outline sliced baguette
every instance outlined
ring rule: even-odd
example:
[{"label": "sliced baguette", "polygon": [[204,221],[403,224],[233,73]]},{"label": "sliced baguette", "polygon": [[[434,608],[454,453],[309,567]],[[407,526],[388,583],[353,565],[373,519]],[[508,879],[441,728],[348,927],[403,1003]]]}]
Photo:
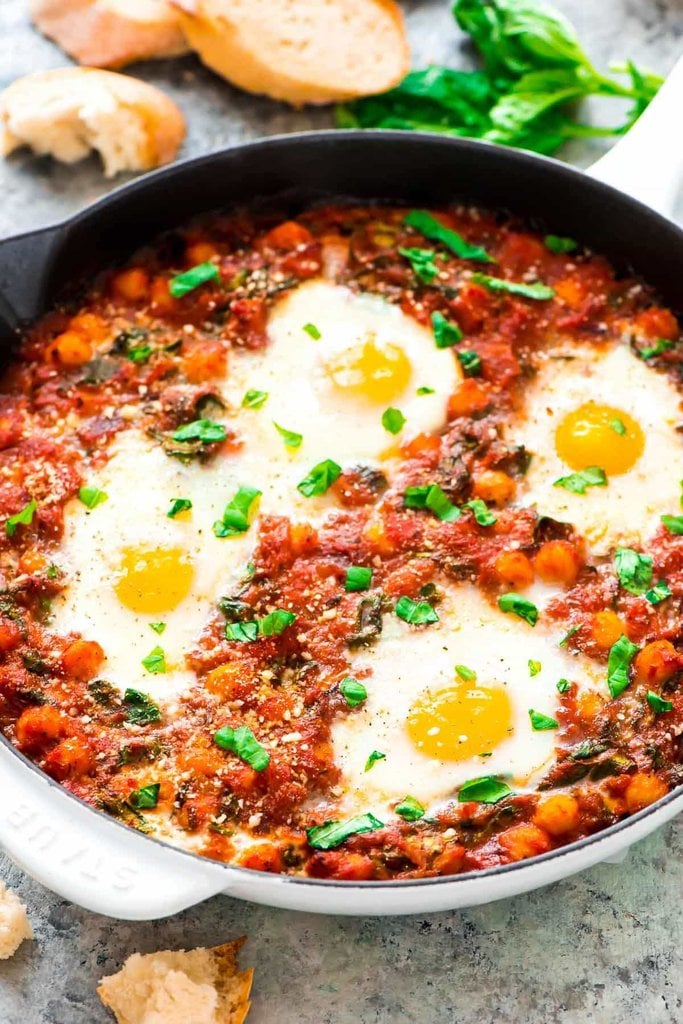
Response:
[{"label": "sliced baguette", "polygon": [[188,48],[181,30],[177,13],[166,0],[30,0],[30,14],[37,28],[82,65],[107,68],[118,68],[135,61],[156,58],[172,57],[187,52]]},{"label": "sliced baguette", "polygon": [[49,154],[63,162],[72,163],[84,158],[93,148],[101,155],[106,177],[112,177],[124,170],[146,170],[173,160],[185,135],[185,120],[177,106],[158,89],[137,79],[103,70],[71,67],[35,73],[18,79],[0,94],[0,154],[6,155],[23,146],[30,146],[37,154]]},{"label": "sliced baguette", "polygon": [[8,959],[14,954],[24,939],[30,939],[34,937],[28,920],[25,908],[17,896],[6,887],[4,883],[0,882],[0,960]]},{"label": "sliced baguette", "polygon": [[248,91],[269,96],[295,105],[328,103],[383,91],[398,83],[409,70],[409,51],[402,15],[394,0],[220,0],[171,0],[178,10],[187,40],[205,64],[234,84]]},{"label": "sliced baguette", "polygon": [[239,971],[238,955],[245,938],[212,948],[200,948],[189,951],[164,951],[143,955],[136,953],[128,958],[119,972],[103,979],[97,991],[103,1003],[113,1011],[119,1024],[242,1024],[250,1008],[249,997],[253,974],[253,970]]}]

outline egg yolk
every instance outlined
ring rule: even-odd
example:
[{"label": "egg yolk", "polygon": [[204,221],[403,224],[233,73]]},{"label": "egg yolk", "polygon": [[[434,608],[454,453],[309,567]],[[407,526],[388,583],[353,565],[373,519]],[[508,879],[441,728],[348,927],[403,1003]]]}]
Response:
[{"label": "egg yolk", "polygon": [[363,341],[329,358],[326,362],[326,370],[337,388],[344,392],[364,397],[378,403],[391,401],[403,393],[409,383],[411,376],[411,364],[403,349],[397,345],[390,343],[379,343],[374,335],[370,335]]},{"label": "egg yolk", "polygon": [[500,686],[477,686],[449,688],[436,693],[427,693],[414,705],[407,719],[407,730],[411,741],[418,751],[431,758],[448,761],[462,761],[492,750],[512,733],[512,707],[506,690]]},{"label": "egg yolk", "polygon": [[194,567],[183,550],[177,547],[163,548],[130,547],[124,550],[121,565],[122,574],[114,586],[120,602],[134,613],[154,614],[171,610],[188,596],[194,577]]},{"label": "egg yolk", "polygon": [[581,470],[591,466],[600,466],[608,475],[619,475],[631,469],[643,453],[645,440],[641,427],[630,415],[614,407],[593,402],[588,402],[566,415],[557,428],[555,438],[556,449],[560,458],[574,470]]}]

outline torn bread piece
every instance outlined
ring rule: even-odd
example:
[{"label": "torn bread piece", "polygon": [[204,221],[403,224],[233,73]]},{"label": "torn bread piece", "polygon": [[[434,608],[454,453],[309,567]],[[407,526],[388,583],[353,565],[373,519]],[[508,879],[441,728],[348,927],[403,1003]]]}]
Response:
[{"label": "torn bread piece", "polygon": [[0,881],[0,960],[7,959],[14,955],[24,939],[33,939],[33,933],[27,917],[26,909],[17,896],[7,888],[4,883]]},{"label": "torn bread piece", "polygon": [[187,52],[188,48],[180,27],[178,14],[166,0],[30,0],[29,7],[32,20],[38,29],[82,65],[106,68],[118,68],[135,61],[176,56]]},{"label": "torn bread piece", "polygon": [[180,13],[182,26],[188,42],[205,64],[232,83],[248,91],[269,96],[295,105],[328,103],[384,91],[400,82],[409,70],[409,51],[402,14],[394,0],[261,0],[171,0]]},{"label": "torn bread piece", "polygon": [[49,154],[63,162],[72,163],[84,158],[93,148],[101,155],[106,177],[112,177],[123,170],[145,170],[173,161],[185,135],[185,119],[175,103],[153,86],[131,77],[91,68],[62,68],[28,75],[15,81],[0,94],[0,154],[6,155],[23,146],[30,146],[38,155]]},{"label": "torn bread piece", "polygon": [[252,983],[253,970],[239,971],[238,956],[244,938],[212,948],[199,948],[188,951],[164,951],[143,955],[136,953],[127,958],[119,973],[103,978],[97,990],[101,1000],[115,1015],[118,1024],[226,1024],[243,1024],[250,1007],[249,995]]}]

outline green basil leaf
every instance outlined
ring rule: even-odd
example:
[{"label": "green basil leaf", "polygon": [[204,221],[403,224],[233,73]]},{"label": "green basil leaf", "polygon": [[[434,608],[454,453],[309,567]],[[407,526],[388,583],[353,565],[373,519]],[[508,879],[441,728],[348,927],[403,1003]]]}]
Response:
[{"label": "green basil leaf", "polygon": [[544,243],[547,249],[552,252],[558,254],[569,253],[574,251],[578,248],[578,244],[574,239],[551,234],[547,234],[544,239]]},{"label": "green basil leaf", "polygon": [[297,432],[286,429],[273,421],[273,424],[283,439],[285,446],[292,449],[297,449],[301,446],[303,439],[303,435]]},{"label": "green basil leaf", "polygon": [[257,621],[248,621],[246,622],[239,622],[227,623],[225,629],[225,636],[228,641],[245,642],[254,642],[258,638],[259,626]]},{"label": "green basil leaf", "polygon": [[314,324],[309,322],[303,326],[303,330],[314,340],[319,340],[322,336],[320,331]]},{"label": "green basil leaf", "polygon": [[481,373],[481,360],[479,356],[474,350],[458,350],[456,354],[464,374],[467,378],[477,376]]},{"label": "green basil leaf", "polygon": [[368,772],[373,766],[377,761],[386,759],[386,755],[379,751],[373,750],[368,757],[365,764],[364,772]]},{"label": "green basil leaf", "polygon": [[78,492],[78,498],[87,508],[91,510],[108,500],[108,495],[102,490],[96,487],[81,487]]},{"label": "green basil leaf", "polygon": [[561,678],[556,684],[556,690],[561,694],[567,693],[571,686],[570,681],[565,678]]},{"label": "green basil leaf", "polygon": [[329,850],[337,847],[351,836],[383,828],[384,824],[371,813],[367,813],[353,818],[344,822],[338,821],[329,821],[322,825],[312,827],[307,830],[308,843],[312,848],[322,850]]},{"label": "green basil leaf", "polygon": [[229,726],[225,726],[217,731],[214,735],[214,743],[222,749],[236,754],[240,759],[254,770],[260,772],[266,769],[270,761],[270,755],[258,741],[251,730],[245,726],[241,726],[235,729]]},{"label": "green basil leaf", "polygon": [[681,516],[661,515],[661,521],[668,531],[670,533],[674,535],[683,535],[683,515]]},{"label": "green basil leaf", "polygon": [[372,579],[372,568],[357,566],[351,566],[347,569],[345,583],[345,590],[349,592],[355,592],[367,590],[370,587]]},{"label": "green basil leaf", "polygon": [[153,622],[149,623],[150,627],[153,631],[159,635],[163,634],[166,628],[167,624],[164,622]]},{"label": "green basil leaf", "polygon": [[451,522],[460,518],[461,512],[450,500],[438,483],[422,486],[414,486],[406,488],[403,498],[404,507],[412,509],[427,509],[443,521]]},{"label": "green basil leaf", "polygon": [[279,635],[283,633],[297,618],[296,614],[290,611],[282,609],[277,609],[258,620],[258,624],[260,635],[267,637]]},{"label": "green basil leaf", "polygon": [[620,583],[623,588],[632,594],[639,595],[647,590],[652,580],[653,574],[653,560],[651,556],[641,554],[630,548],[618,548],[615,553],[615,566]]},{"label": "green basil leaf", "polygon": [[416,821],[425,816],[426,810],[421,803],[411,796],[407,795],[403,799],[395,808],[396,813],[406,821],[411,822]]},{"label": "green basil leaf", "polygon": [[158,705],[146,694],[135,689],[127,688],[124,693],[123,702],[128,705],[127,721],[133,724],[144,725],[160,721],[161,715]]},{"label": "green basil leaf", "polygon": [[475,802],[489,804],[495,804],[512,793],[511,788],[505,783],[495,776],[482,776],[464,783],[460,788],[458,794],[458,802]]},{"label": "green basil leaf", "polygon": [[184,498],[177,498],[172,499],[170,508],[166,517],[173,518],[181,513],[192,509],[192,501]]},{"label": "green basil leaf", "polygon": [[339,685],[340,691],[344,697],[349,707],[355,708],[364,702],[368,698],[367,690],[363,683],[354,678],[349,676],[344,678]]},{"label": "green basil leaf", "polygon": [[474,282],[480,284],[495,292],[503,292],[541,301],[552,299],[555,294],[554,290],[541,282],[526,283],[522,282],[514,282],[480,273],[474,273],[470,279]]},{"label": "green basil leaf", "polygon": [[131,361],[138,364],[142,364],[147,362],[151,355],[153,350],[148,344],[141,344],[128,347],[126,354],[126,358]]},{"label": "green basil leaf", "polygon": [[642,359],[647,360],[657,357],[667,351],[674,347],[674,341],[661,338],[656,341],[655,345],[639,349],[637,353]]},{"label": "green basil leaf", "polygon": [[389,432],[394,435],[398,434],[406,423],[406,419],[400,410],[391,407],[386,409],[382,415],[381,420],[382,426]]},{"label": "green basil leaf", "polygon": [[466,505],[462,506],[471,510],[478,525],[485,527],[493,525],[497,522],[497,518],[488,508],[485,502],[481,499],[474,499],[464,504]]},{"label": "green basil leaf", "polygon": [[204,444],[207,444],[224,441],[227,435],[225,426],[210,419],[200,419],[184,425],[177,429],[172,435],[172,439],[177,442],[192,441],[197,440]]},{"label": "green basil leaf", "polygon": [[11,537],[15,534],[16,530],[19,525],[31,525],[35,512],[38,506],[36,500],[31,500],[17,513],[6,520],[5,526],[7,536]]},{"label": "green basil leaf", "polygon": [[201,285],[212,280],[218,280],[220,276],[218,268],[214,263],[208,261],[197,265],[171,279],[168,286],[170,295],[175,298],[181,298]]},{"label": "green basil leaf", "polygon": [[424,395],[434,394],[436,389],[426,386],[421,386],[416,389],[416,394],[421,396]]},{"label": "green basil leaf", "polygon": [[[449,321],[441,312],[435,311],[431,315],[431,322],[434,337],[437,348],[442,349],[452,347],[462,340],[463,333],[458,324]],[[419,388],[417,393],[421,393]]]},{"label": "green basil leaf", "polygon": [[529,673],[530,677],[534,677],[541,672],[542,668],[541,662],[537,660],[529,659],[528,664]]},{"label": "green basil leaf", "polygon": [[429,603],[424,601],[416,602],[406,596],[402,596],[398,600],[395,607],[395,611],[397,616],[407,623],[417,625],[424,625],[434,623],[439,621],[439,617],[436,611]]},{"label": "green basil leaf", "polygon": [[557,720],[544,714],[529,708],[529,713],[532,729],[535,731],[544,731],[556,729],[560,726]]},{"label": "green basil leaf", "polygon": [[627,432],[627,428],[621,419],[617,418],[613,418],[610,422],[609,425],[612,430],[620,436],[625,436]]},{"label": "green basil leaf", "polygon": [[222,519],[214,522],[213,531],[216,537],[221,538],[239,535],[247,532],[257,512],[259,500],[262,494],[260,490],[243,484],[229,503],[225,507]]},{"label": "green basil leaf", "polygon": [[160,784],[154,783],[136,790],[129,796],[129,802],[134,809],[138,810],[149,809],[153,809],[157,807],[160,788]]},{"label": "green basil leaf", "polygon": [[243,408],[259,409],[263,406],[269,397],[269,393],[254,389],[250,389],[245,394],[241,404]]},{"label": "green basil leaf", "polygon": [[569,640],[573,637],[579,632],[582,627],[581,623],[570,628],[567,632],[558,643],[558,646],[563,647],[567,647]]},{"label": "green basil leaf", "polygon": [[437,276],[439,271],[434,261],[435,251],[418,248],[403,248],[399,247],[398,252],[409,261],[413,272],[420,282],[427,284],[431,284]]},{"label": "green basil leaf", "polygon": [[498,597],[498,605],[501,610],[506,613],[512,613],[521,618],[532,626],[538,621],[539,613],[537,606],[528,599],[514,592],[509,592]]},{"label": "green basil leaf", "polygon": [[649,690],[647,693],[646,698],[650,706],[655,714],[661,714],[669,712],[673,710],[674,706],[672,702]]},{"label": "green basil leaf", "polygon": [[645,597],[648,602],[654,606],[657,605],[672,595],[672,592],[669,587],[668,583],[664,580],[660,580],[650,589],[645,593]]},{"label": "green basil leaf", "polygon": [[164,674],[167,670],[165,659],[165,654],[163,650],[160,646],[156,646],[146,657],[142,659],[142,664],[149,673],[156,674]]},{"label": "green basil leaf", "polygon": [[327,459],[315,465],[306,477],[297,484],[297,488],[305,497],[318,496],[324,494],[340,476],[342,471],[340,466],[331,459]]},{"label": "green basil leaf", "polygon": [[622,635],[611,648],[608,657],[608,686],[612,697],[616,699],[630,684],[629,669],[632,661],[638,650],[638,646],[630,641],[626,635]]},{"label": "green basil leaf", "polygon": [[558,479],[554,482],[554,486],[563,488],[573,493],[584,494],[589,487],[607,485],[607,478],[604,470],[600,467],[594,466]]},{"label": "green basil leaf", "polygon": [[458,677],[464,681],[470,682],[476,680],[477,676],[476,672],[464,665],[459,664],[455,666],[455,671]]},{"label": "green basil leaf", "polygon": [[471,259],[491,263],[495,261],[486,251],[483,247],[470,244],[457,232],[444,226],[441,222],[427,211],[423,210],[411,210],[404,220],[404,224],[418,231],[431,241],[438,241],[460,259]]}]

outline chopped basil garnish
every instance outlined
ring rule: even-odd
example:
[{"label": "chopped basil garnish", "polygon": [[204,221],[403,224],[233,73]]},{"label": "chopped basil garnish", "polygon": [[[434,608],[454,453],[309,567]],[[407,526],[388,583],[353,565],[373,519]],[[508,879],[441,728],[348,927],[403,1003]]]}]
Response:
[{"label": "chopped basil garnish", "polygon": [[638,649],[637,645],[632,643],[626,635],[622,635],[611,648],[608,657],[608,685],[612,697],[616,699],[630,684],[629,669],[632,661]]},{"label": "chopped basil garnish", "polygon": [[512,793],[511,788],[495,776],[484,776],[476,778],[465,783],[460,788],[458,794],[458,802],[476,802],[488,804],[494,804]]},{"label": "chopped basil garnish", "polygon": [[582,627],[582,624],[571,627],[558,643],[558,646],[562,647],[566,647],[570,639],[576,634],[577,634]]},{"label": "chopped basil garnish", "polygon": [[149,673],[156,674],[164,674],[167,670],[165,659],[165,654],[163,650],[160,646],[156,646],[149,655],[142,659],[142,664]]},{"label": "chopped basil garnish", "polygon": [[292,449],[297,449],[301,446],[303,439],[303,435],[297,432],[289,430],[281,426],[277,422],[273,421],[273,424],[283,439],[285,446]]},{"label": "chopped basil garnish", "polygon": [[674,706],[672,702],[661,697],[661,696],[650,690],[647,693],[646,698],[650,706],[655,714],[661,714],[669,712],[673,710]]},{"label": "chopped basil garnish", "polygon": [[667,339],[659,338],[653,346],[642,348],[638,350],[638,355],[643,359],[647,360],[658,356],[674,347],[674,342]]},{"label": "chopped basil garnish", "polygon": [[353,818],[345,822],[331,821],[319,826],[315,826],[307,830],[308,843],[313,849],[327,850],[335,848],[340,845],[351,836],[383,828],[384,824],[371,813],[367,813]]},{"label": "chopped basil garnish", "polygon": [[395,608],[396,615],[408,624],[423,625],[434,623],[439,621],[439,617],[436,611],[429,603],[424,601],[416,602],[406,596],[401,596],[397,602]]},{"label": "chopped basil garnish", "polygon": [[488,508],[485,502],[481,499],[474,499],[464,504],[466,505],[462,506],[471,510],[478,525],[486,527],[493,525],[497,522],[497,518]]},{"label": "chopped basil garnish", "polygon": [[234,497],[225,507],[222,519],[214,522],[213,531],[216,537],[221,538],[239,535],[248,531],[258,508],[258,500],[263,493],[258,489],[247,486],[240,486]]},{"label": "chopped basil garnish", "polygon": [[402,412],[395,408],[389,407],[383,413],[381,419],[382,426],[389,432],[394,435],[398,434],[402,429],[405,424],[406,419]]},{"label": "chopped basil garnish", "polygon": [[556,254],[570,253],[578,248],[578,243],[571,238],[549,234],[544,237],[544,244],[548,250]]},{"label": "chopped basil garnish", "polygon": [[347,569],[345,583],[345,590],[349,592],[354,592],[367,590],[370,586],[372,578],[372,568],[357,566],[351,566]]},{"label": "chopped basil garnish", "polygon": [[395,808],[396,813],[406,821],[411,822],[416,821],[423,817],[425,813],[425,808],[421,803],[411,796],[407,795],[403,799]]},{"label": "chopped basil garnish", "polygon": [[512,613],[521,618],[532,626],[538,621],[539,613],[537,606],[528,599],[514,592],[509,592],[498,597],[498,605],[501,610],[506,613]]},{"label": "chopped basil garnish", "polygon": [[155,622],[149,623],[150,627],[153,631],[159,635],[163,634],[166,628],[167,624],[161,621],[159,622]]},{"label": "chopped basil garnish", "polygon": [[78,499],[89,509],[93,509],[108,500],[108,495],[102,490],[96,487],[81,487],[78,492]]},{"label": "chopped basil garnish", "polygon": [[437,348],[442,349],[448,348],[453,346],[462,340],[463,335],[462,331],[458,325],[448,320],[442,313],[436,311],[431,314],[431,320],[434,337]]},{"label": "chopped basil garnish", "polygon": [[404,224],[420,232],[431,241],[438,241],[460,259],[471,259],[491,263],[496,262],[486,251],[483,247],[469,243],[456,231],[446,227],[430,213],[424,210],[411,210],[404,220]]},{"label": "chopped basil garnish", "polygon": [[187,294],[206,282],[219,279],[219,268],[213,263],[208,261],[197,265],[171,279],[168,286],[170,295],[176,298],[180,298]]},{"label": "chopped basil garnish", "polygon": [[479,375],[481,368],[481,360],[478,354],[472,350],[460,350],[456,353],[465,377],[473,377]]},{"label": "chopped basil garnish", "polygon": [[130,795],[129,802],[134,809],[139,810],[156,808],[160,789],[160,783],[154,783],[136,790]]},{"label": "chopped basil garnish", "polygon": [[473,273],[471,279],[474,283],[480,284],[492,291],[499,291],[537,300],[545,300],[552,299],[556,293],[552,288],[538,281],[532,283],[514,282],[480,273]]},{"label": "chopped basil garnish", "polygon": [[441,520],[449,522],[457,520],[461,515],[460,511],[450,500],[438,483],[424,486],[414,486],[406,488],[403,498],[404,507],[414,509],[428,509]]},{"label": "chopped basil garnish", "polygon": [[303,326],[303,330],[314,340],[319,340],[322,336],[320,331],[314,324],[309,322]]},{"label": "chopped basil garnish", "polygon": [[641,554],[630,548],[618,548],[615,553],[615,566],[620,583],[623,588],[632,594],[639,595],[645,592],[651,583],[653,575],[653,560],[651,556]]},{"label": "chopped basil garnish", "polygon": [[428,284],[432,283],[438,273],[438,268],[434,262],[435,252],[430,250],[412,247],[413,248],[399,248],[398,252],[410,262],[412,271],[421,283]]},{"label": "chopped basil garnish", "polygon": [[558,728],[559,724],[555,719],[532,709],[529,709],[529,713],[532,729],[535,731],[543,731],[552,730]]},{"label": "chopped basil garnish", "polygon": [[192,509],[192,501],[184,498],[177,498],[172,499],[170,508],[166,517],[173,518],[181,513]]},{"label": "chopped basil garnish", "polygon": [[343,679],[339,685],[340,691],[344,697],[349,707],[355,708],[364,702],[368,696],[366,688],[363,683],[352,677],[348,676]]},{"label": "chopped basil garnish", "polygon": [[529,673],[530,677],[533,677],[540,673],[542,667],[541,662],[537,660],[529,659],[528,664]]},{"label": "chopped basil garnish", "polygon": [[172,435],[172,439],[177,442],[198,441],[203,444],[207,444],[224,441],[227,435],[225,426],[210,419],[200,419],[184,425],[177,429]]},{"label": "chopped basil garnish", "polygon": [[626,435],[627,431],[626,427],[621,419],[617,418],[613,418],[610,422],[609,425],[612,430],[619,435],[622,436]]},{"label": "chopped basil garnish", "polygon": [[660,580],[650,589],[644,595],[647,601],[654,606],[657,605],[672,595],[672,592],[665,580]]},{"label": "chopped basil garnish", "polygon": [[153,351],[150,345],[142,343],[144,344],[135,345],[128,348],[126,354],[127,359],[135,363],[141,364],[147,362]]},{"label": "chopped basil garnish", "polygon": [[270,755],[258,741],[251,730],[245,726],[241,726],[235,729],[229,726],[225,726],[217,731],[214,735],[214,743],[224,750],[234,753],[254,770],[258,772],[265,770],[270,762]]},{"label": "chopped basil garnish", "polygon": [[364,772],[368,772],[373,766],[377,761],[386,759],[386,755],[379,751],[373,750],[368,757],[365,764]]},{"label": "chopped basil garnish", "polygon": [[472,681],[476,680],[477,676],[475,671],[464,665],[459,664],[455,666],[455,671],[458,677],[464,681]]},{"label": "chopped basil garnish", "polygon": [[132,688],[125,689],[123,700],[128,707],[127,721],[133,724],[144,725],[160,721],[161,715],[159,707],[147,694]]},{"label": "chopped basil garnish", "polygon": [[258,636],[258,621],[250,621],[246,622],[226,623],[225,634],[226,639],[230,641],[245,642],[252,642],[256,640]]},{"label": "chopped basil garnish", "polygon": [[683,535],[683,515],[681,516],[661,515],[661,521],[668,531],[670,533],[674,535]]},{"label": "chopped basil garnish", "polygon": [[35,512],[38,506],[36,500],[31,500],[17,513],[6,520],[5,527],[7,536],[11,537],[15,534],[16,530],[19,525],[31,525]]},{"label": "chopped basil garnish", "polygon": [[341,467],[330,458],[315,465],[304,479],[299,482],[297,489],[306,497],[323,495],[342,473]]},{"label": "chopped basil garnish", "polygon": [[258,620],[259,631],[262,636],[268,637],[282,634],[286,628],[292,624],[296,619],[296,614],[290,611],[282,609],[277,609]]},{"label": "chopped basil garnish", "polygon": [[263,406],[269,397],[269,393],[260,390],[250,389],[245,394],[241,404],[243,408],[259,409]]},{"label": "chopped basil garnish", "polygon": [[426,395],[433,394],[435,393],[435,389],[428,386],[421,386],[416,389],[416,394],[421,396]]},{"label": "chopped basil garnish", "polygon": [[561,678],[556,684],[556,689],[558,693],[563,694],[569,690],[571,685],[570,681],[565,678]]},{"label": "chopped basil garnish", "polygon": [[584,494],[589,487],[607,485],[607,478],[604,469],[594,466],[560,478],[554,481],[554,486],[563,488],[573,493]]}]

